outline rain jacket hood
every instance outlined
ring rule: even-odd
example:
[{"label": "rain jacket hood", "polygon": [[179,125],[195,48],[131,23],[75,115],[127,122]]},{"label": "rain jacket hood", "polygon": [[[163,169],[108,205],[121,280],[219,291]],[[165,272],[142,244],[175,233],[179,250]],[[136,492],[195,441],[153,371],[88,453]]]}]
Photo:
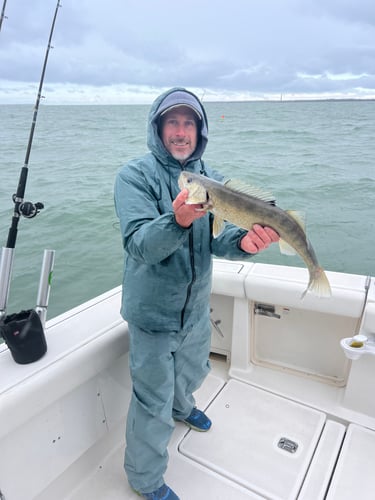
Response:
[{"label": "rain jacket hood", "polygon": [[151,107],[148,119],[147,144],[151,152],[158,158],[161,163],[166,164],[170,158],[170,154],[166,149],[159,135],[160,119],[161,115],[168,109],[174,106],[183,105],[193,108],[195,112],[199,114],[201,118],[198,122],[198,135],[199,137],[197,147],[193,154],[189,159],[188,162],[200,159],[204,152],[208,141],[208,126],[206,113],[198,98],[192,93],[181,87],[176,87],[169,90],[157,98]]}]

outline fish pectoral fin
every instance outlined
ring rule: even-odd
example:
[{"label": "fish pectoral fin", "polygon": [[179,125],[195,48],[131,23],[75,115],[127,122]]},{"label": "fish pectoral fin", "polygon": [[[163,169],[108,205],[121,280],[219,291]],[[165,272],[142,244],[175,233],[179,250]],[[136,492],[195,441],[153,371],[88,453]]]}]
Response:
[{"label": "fish pectoral fin", "polygon": [[279,245],[280,251],[282,254],[291,256],[296,254],[297,253],[293,247],[284,240],[280,238],[279,241]]},{"label": "fish pectoral fin", "polygon": [[289,216],[295,220],[305,233],[306,227],[306,217],[304,212],[292,210],[286,210],[286,212]]},{"label": "fish pectoral fin", "polygon": [[213,226],[213,234],[214,238],[216,238],[220,235],[224,228],[225,224],[223,219],[217,216],[214,217]]}]

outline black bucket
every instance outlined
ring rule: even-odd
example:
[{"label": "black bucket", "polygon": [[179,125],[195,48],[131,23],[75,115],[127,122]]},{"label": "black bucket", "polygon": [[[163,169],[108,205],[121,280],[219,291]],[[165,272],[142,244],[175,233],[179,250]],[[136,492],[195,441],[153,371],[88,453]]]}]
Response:
[{"label": "black bucket", "polygon": [[31,309],[6,316],[0,323],[0,334],[4,339],[15,361],[20,364],[26,364],[34,362],[40,359],[47,352],[47,345],[43,327],[39,316],[35,310]]}]

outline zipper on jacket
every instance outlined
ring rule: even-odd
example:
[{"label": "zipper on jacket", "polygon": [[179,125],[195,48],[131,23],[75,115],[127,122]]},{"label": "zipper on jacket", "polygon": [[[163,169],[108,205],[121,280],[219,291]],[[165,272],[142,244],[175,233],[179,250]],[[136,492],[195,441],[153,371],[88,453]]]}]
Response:
[{"label": "zipper on jacket", "polygon": [[189,234],[189,250],[190,262],[192,273],[192,278],[190,282],[188,287],[187,294],[184,306],[181,313],[181,329],[183,328],[185,311],[191,295],[191,291],[194,281],[195,283],[196,277],[194,258],[194,253],[193,234],[193,230],[191,230]]}]

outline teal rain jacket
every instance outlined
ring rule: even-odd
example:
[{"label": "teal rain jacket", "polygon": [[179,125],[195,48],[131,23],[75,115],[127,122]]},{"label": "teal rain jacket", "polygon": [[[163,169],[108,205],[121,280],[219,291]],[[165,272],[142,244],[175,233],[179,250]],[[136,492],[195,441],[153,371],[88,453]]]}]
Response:
[{"label": "teal rain jacket", "polygon": [[[149,114],[147,142],[150,152],[141,158],[130,161],[118,171],[115,183],[115,205],[120,224],[125,256],[121,313],[124,319],[140,328],[153,332],[161,331],[166,332],[175,331],[192,326],[203,314],[207,314],[211,289],[212,255],[233,259],[249,256],[239,248],[238,243],[245,232],[229,224],[217,239],[212,238],[212,214],[195,220],[190,228],[183,228],[176,223],[172,206],[173,201],[179,193],[178,178],[182,169],[203,174],[221,181],[223,177],[204,165],[201,158],[206,146],[208,129],[206,113],[195,95],[177,87],[161,95],[153,104]],[[166,96],[179,91],[187,92],[195,98],[202,117],[199,141],[195,152],[183,166],[171,156],[164,146],[158,134],[159,110]]]}]

